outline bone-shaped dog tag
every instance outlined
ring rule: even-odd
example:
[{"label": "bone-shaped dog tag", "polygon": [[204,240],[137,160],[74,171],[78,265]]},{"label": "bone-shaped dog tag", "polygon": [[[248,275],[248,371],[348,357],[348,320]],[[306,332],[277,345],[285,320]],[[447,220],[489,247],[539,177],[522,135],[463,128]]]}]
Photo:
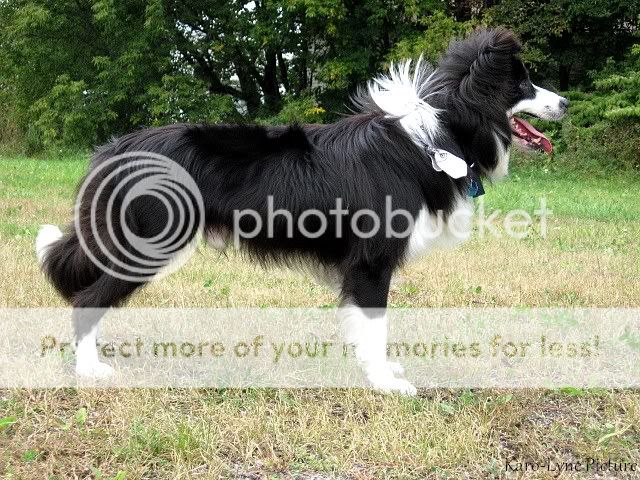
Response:
[{"label": "bone-shaped dog tag", "polygon": [[466,162],[462,159],[445,150],[439,149],[435,149],[432,161],[433,168],[437,171],[443,171],[451,177],[455,179],[461,178],[467,175],[468,168]]}]

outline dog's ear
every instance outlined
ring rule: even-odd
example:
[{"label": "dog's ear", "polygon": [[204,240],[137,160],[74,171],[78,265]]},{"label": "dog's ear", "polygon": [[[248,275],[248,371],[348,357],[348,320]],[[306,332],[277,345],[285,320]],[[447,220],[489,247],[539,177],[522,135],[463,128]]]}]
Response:
[{"label": "dog's ear", "polygon": [[501,55],[516,55],[520,53],[522,49],[520,42],[513,32],[502,28],[493,30],[489,30],[479,33],[483,38],[485,44],[483,53],[493,53]]},{"label": "dog's ear", "polygon": [[478,30],[463,43],[469,46],[468,52],[474,57],[469,66],[469,75],[472,76],[477,74],[484,75],[501,72],[503,74],[508,72],[504,70],[510,67],[513,57],[521,52],[521,45],[514,33],[505,29],[496,29],[494,30]]},{"label": "dog's ear", "polygon": [[453,47],[457,55],[466,59],[466,71],[462,72],[459,90],[461,95],[473,103],[481,97],[488,98],[496,96],[497,91],[501,86],[501,80],[505,79],[512,70],[514,57],[520,53],[522,48],[520,43],[514,33],[505,29],[496,29],[494,30],[478,30],[468,38]]}]

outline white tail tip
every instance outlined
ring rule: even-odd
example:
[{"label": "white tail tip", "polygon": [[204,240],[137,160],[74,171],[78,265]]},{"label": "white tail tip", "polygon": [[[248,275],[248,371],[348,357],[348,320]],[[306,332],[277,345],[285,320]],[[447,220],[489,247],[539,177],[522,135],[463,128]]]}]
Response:
[{"label": "white tail tip", "polygon": [[56,225],[42,225],[36,238],[35,247],[37,257],[40,264],[42,264],[49,247],[63,236],[62,232]]}]

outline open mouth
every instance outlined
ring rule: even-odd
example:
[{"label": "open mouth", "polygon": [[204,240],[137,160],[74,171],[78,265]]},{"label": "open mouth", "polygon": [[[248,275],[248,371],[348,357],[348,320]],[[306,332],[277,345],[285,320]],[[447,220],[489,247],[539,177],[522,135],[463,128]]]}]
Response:
[{"label": "open mouth", "polygon": [[547,153],[551,153],[553,149],[552,143],[544,134],[539,131],[528,122],[520,118],[511,115],[510,120],[510,124],[513,136],[518,143],[526,148],[541,150]]}]

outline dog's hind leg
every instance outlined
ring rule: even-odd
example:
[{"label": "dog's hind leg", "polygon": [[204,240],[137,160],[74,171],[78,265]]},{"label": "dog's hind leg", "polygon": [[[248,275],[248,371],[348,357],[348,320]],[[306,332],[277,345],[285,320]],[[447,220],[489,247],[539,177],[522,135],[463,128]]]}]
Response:
[{"label": "dog's hind leg", "polygon": [[112,367],[100,361],[96,344],[99,322],[109,308],[121,304],[138,288],[143,285],[143,282],[130,281],[117,278],[108,273],[103,273],[96,282],[76,295],[73,302],[74,309],[73,314],[74,326],[77,343],[76,352],[76,374],[87,377],[98,378],[109,376],[113,371]]},{"label": "dog's hind leg", "polygon": [[407,395],[414,395],[416,391],[415,387],[404,379],[395,376],[402,371],[400,365],[387,361],[387,318],[386,314],[387,300],[392,272],[391,268],[381,268],[366,265],[351,268],[345,273],[342,289],[342,300],[339,312],[342,327],[346,342],[354,346],[356,358],[373,387],[379,390],[390,393],[395,392]]}]

